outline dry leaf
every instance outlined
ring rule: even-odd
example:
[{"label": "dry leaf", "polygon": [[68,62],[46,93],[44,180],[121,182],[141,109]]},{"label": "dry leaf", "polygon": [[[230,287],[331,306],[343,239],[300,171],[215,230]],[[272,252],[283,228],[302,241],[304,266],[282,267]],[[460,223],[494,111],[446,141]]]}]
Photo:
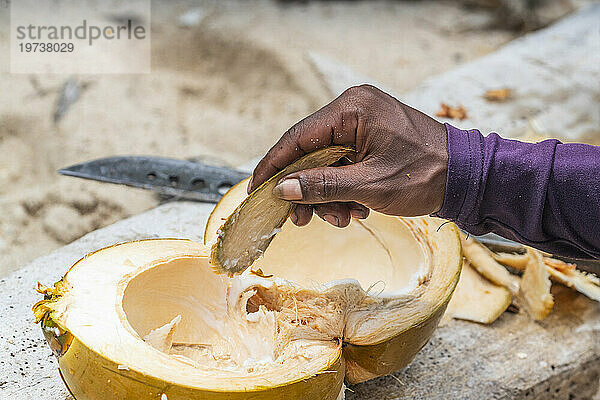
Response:
[{"label": "dry leaf", "polygon": [[457,107],[452,107],[444,103],[442,103],[439,110],[436,114],[436,116],[441,117],[453,119],[457,119],[462,120],[467,118],[467,112],[465,108],[461,105]]},{"label": "dry leaf", "polygon": [[484,95],[484,98],[489,101],[498,102],[503,102],[511,98],[512,94],[512,90],[508,88],[503,88],[499,89],[495,89],[486,91]]}]

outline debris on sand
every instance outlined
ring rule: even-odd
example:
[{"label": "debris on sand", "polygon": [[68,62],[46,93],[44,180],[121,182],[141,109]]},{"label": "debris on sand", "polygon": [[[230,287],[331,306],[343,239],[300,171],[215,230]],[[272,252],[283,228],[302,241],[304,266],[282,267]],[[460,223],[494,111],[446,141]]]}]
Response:
[{"label": "debris on sand", "polygon": [[488,101],[493,102],[503,102],[511,99],[513,94],[511,89],[507,88],[503,88],[499,89],[486,90],[483,97]]},{"label": "debris on sand", "polygon": [[454,107],[450,106],[445,103],[441,103],[440,110],[436,114],[437,117],[441,117],[453,119],[463,120],[467,118],[467,112],[463,105],[459,105],[458,107]]}]

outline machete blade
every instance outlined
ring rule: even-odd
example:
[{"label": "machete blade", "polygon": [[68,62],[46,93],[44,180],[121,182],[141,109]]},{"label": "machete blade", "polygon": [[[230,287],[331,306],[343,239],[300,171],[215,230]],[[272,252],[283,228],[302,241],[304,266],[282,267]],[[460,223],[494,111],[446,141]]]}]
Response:
[{"label": "machete blade", "polygon": [[163,195],[174,196],[178,198],[207,202],[217,202],[228,189],[251,174],[226,167],[208,165],[190,161],[148,156],[114,156],[73,165],[59,170],[59,174],[141,188],[153,191]]}]

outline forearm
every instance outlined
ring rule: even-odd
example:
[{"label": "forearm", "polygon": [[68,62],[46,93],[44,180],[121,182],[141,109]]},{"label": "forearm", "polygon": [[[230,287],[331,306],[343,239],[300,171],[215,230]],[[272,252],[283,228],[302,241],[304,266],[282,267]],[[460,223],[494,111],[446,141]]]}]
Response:
[{"label": "forearm", "polygon": [[600,236],[598,232],[600,209],[600,148],[581,144],[563,144],[556,140],[548,140],[538,143],[527,143],[504,139],[495,134],[484,137],[477,130],[465,131],[446,125],[448,134],[449,165],[444,203],[437,215],[454,221],[462,228],[474,234],[492,232],[553,253],[569,256],[589,256],[600,257]]}]

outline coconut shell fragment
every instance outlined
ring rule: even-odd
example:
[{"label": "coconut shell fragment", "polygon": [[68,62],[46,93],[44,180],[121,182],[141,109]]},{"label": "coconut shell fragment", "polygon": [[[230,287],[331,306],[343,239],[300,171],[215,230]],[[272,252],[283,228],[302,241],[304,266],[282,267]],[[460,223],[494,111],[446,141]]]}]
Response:
[{"label": "coconut shell fragment", "polygon": [[450,301],[445,315],[452,318],[466,320],[485,324],[489,324],[495,321],[511,304],[512,298],[510,291],[503,287],[490,282],[473,269],[468,261],[464,261],[459,282],[453,296]]},{"label": "coconut shell fragment", "polygon": [[[578,270],[575,265],[553,258],[549,254],[530,248],[524,254],[512,253],[495,253],[476,240],[461,234],[461,241],[465,263],[455,294],[450,303],[446,315],[449,317],[483,323],[491,323],[507,308],[512,299],[535,320],[544,319],[553,309],[554,300],[550,292],[551,280],[572,288],[593,300],[600,301],[600,281],[595,275]],[[509,296],[502,295],[501,287],[508,289]],[[517,274],[523,272],[522,278],[511,273]]]},{"label": "coconut shell fragment", "polygon": [[585,295],[591,299],[596,301],[600,301],[600,282],[596,276],[575,269],[563,270],[552,268],[547,263],[548,271],[552,279],[568,287],[570,287]]},{"label": "coconut shell fragment", "polygon": [[518,271],[524,271],[526,267],[529,260],[527,254],[510,253],[506,253],[500,252],[502,253],[492,253],[493,258],[498,262],[504,265],[512,268]]},{"label": "coconut shell fragment", "polygon": [[536,320],[542,320],[551,312],[554,304],[553,296],[550,292],[551,284],[549,277],[549,273],[544,263],[542,255],[540,252],[534,249],[528,248],[527,253],[529,257],[529,261],[527,265],[522,279],[519,293],[520,297],[523,301],[523,306],[529,315]]},{"label": "coconut shell fragment", "polygon": [[498,285],[506,287],[511,293],[516,294],[519,292],[519,282],[518,278],[510,274],[505,267],[498,263],[494,258],[492,252],[483,245],[472,238],[466,238],[461,234],[461,242],[464,255],[470,262],[473,267],[483,276],[490,281]]},{"label": "coconut shell fragment", "polygon": [[[544,264],[552,280],[574,289],[593,300],[600,301],[600,280],[595,275],[578,270],[575,264],[568,263],[549,257],[543,257]],[[492,253],[495,260],[518,271],[524,271],[529,261],[530,256],[528,254]]]},{"label": "coconut shell fragment", "polygon": [[272,177],[252,192],[235,210],[227,219],[219,231],[216,243],[212,246],[211,257],[211,263],[216,272],[231,275],[241,273],[263,254],[286,220],[295,208],[295,204],[281,199],[273,195],[272,191],[281,178],[292,173],[306,169],[328,166],[355,151],[351,148],[340,146],[331,146],[307,154]]}]

